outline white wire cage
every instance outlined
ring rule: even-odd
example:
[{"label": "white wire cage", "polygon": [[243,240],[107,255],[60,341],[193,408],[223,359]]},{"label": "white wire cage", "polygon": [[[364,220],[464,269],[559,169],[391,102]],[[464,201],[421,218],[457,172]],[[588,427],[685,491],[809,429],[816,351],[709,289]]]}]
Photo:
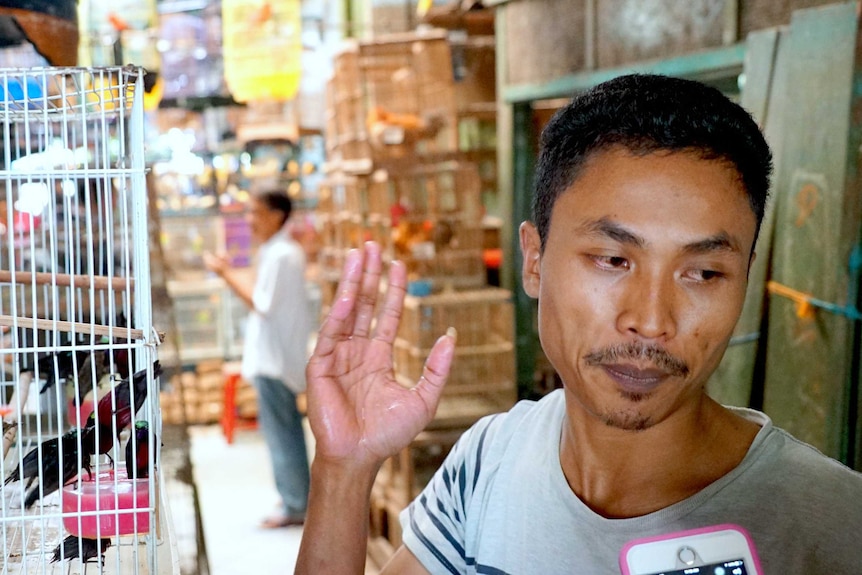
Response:
[{"label": "white wire cage", "polygon": [[0,114],[2,125],[0,166],[0,284],[0,414],[3,420],[3,456],[0,467],[4,480],[0,511],[0,573],[169,573],[165,559],[158,476],[159,433],[157,335],[152,326],[147,205],[143,136],[143,70],[135,67],[113,68],[0,68]]}]

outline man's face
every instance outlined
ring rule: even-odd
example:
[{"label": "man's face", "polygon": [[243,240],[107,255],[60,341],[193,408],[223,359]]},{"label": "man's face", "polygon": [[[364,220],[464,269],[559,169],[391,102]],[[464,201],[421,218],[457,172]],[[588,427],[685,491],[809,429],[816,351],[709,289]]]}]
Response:
[{"label": "man's face", "polygon": [[608,425],[623,429],[646,429],[699,399],[708,378],[722,357],[743,305],[756,221],[736,172],[722,162],[703,160],[690,153],[655,153],[637,157],[618,147],[592,155],[574,184],[556,200],[543,254],[536,229],[528,222],[521,227],[521,245],[524,256],[523,280],[526,293],[539,299],[539,330],[543,349],[565,384],[572,405]]},{"label": "man's face", "polygon": [[266,203],[256,198],[250,200],[249,210],[247,217],[250,225],[252,236],[258,243],[265,242],[281,229],[282,225],[282,213],[278,210],[270,209]]}]

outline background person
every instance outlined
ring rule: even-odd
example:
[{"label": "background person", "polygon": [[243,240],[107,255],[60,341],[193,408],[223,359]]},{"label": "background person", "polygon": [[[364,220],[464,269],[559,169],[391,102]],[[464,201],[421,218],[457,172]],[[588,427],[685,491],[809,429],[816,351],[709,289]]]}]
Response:
[{"label": "background person", "polygon": [[286,527],[303,524],[307,505],[309,482],[308,458],[300,414],[297,408],[296,395],[306,390],[304,374],[309,336],[312,328],[312,309],[307,300],[305,281],[306,259],[303,249],[289,234],[288,223],[292,209],[291,199],[284,193],[277,190],[254,195],[250,202],[249,219],[253,240],[260,245],[256,263],[256,277],[253,288],[240,279],[224,257],[205,254],[205,265],[224,279],[227,284],[250,309],[244,340],[242,376],[253,383],[258,393],[258,420],[271,456],[275,484],[282,500],[280,512],[264,520],[262,526],[266,528]]}]

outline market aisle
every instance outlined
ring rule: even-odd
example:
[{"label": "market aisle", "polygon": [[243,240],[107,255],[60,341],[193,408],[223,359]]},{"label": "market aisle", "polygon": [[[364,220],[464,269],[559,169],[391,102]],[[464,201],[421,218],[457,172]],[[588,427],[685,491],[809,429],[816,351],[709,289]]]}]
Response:
[{"label": "market aisle", "polygon": [[243,575],[249,573],[260,575],[283,575],[293,570],[302,532],[300,527],[266,531],[258,527],[260,521],[276,509],[278,498],[272,480],[268,453],[262,437],[258,431],[241,431],[236,433],[233,445],[228,445],[219,426],[194,426],[189,429],[194,478],[198,491],[206,548],[211,575]]}]

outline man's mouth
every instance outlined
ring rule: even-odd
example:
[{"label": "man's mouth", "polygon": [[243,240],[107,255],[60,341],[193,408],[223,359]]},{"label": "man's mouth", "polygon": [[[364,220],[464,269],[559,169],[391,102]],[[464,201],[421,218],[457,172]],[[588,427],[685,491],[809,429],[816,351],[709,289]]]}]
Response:
[{"label": "man's mouth", "polygon": [[641,368],[633,365],[625,364],[604,364],[600,366],[608,375],[613,380],[627,393],[640,395],[650,393],[672,375],[668,372],[657,368]]},{"label": "man's mouth", "polygon": [[633,342],[611,346],[587,354],[584,358],[585,364],[611,369],[624,377],[649,380],[655,378],[664,378],[670,376],[686,377],[690,370],[684,361],[672,355],[662,348]]}]

